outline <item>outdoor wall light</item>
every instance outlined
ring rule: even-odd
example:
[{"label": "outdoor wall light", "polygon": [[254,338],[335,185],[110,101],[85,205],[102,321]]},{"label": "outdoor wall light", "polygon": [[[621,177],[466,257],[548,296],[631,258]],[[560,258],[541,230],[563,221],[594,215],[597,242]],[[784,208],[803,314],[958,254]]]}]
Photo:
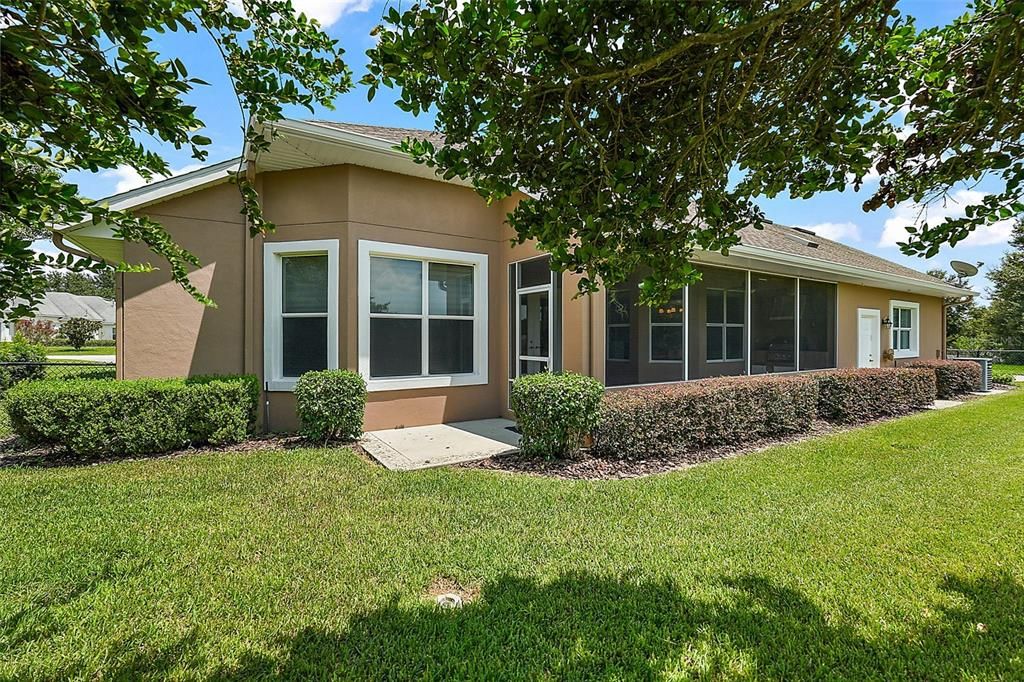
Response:
[{"label": "outdoor wall light", "polygon": [[886,317],[881,320],[881,326],[887,330],[892,328],[893,324],[892,319]]}]

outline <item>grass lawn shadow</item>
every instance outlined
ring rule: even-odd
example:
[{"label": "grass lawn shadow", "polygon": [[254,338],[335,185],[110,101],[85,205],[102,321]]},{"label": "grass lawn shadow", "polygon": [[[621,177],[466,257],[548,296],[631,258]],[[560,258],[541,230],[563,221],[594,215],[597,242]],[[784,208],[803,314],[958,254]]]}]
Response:
[{"label": "grass lawn shadow", "polygon": [[576,572],[544,584],[509,576],[485,585],[480,599],[458,610],[444,611],[429,603],[409,608],[393,604],[352,618],[347,632],[331,632],[311,627],[278,644],[279,655],[247,654],[240,663],[213,676],[221,679],[342,677],[368,679],[441,678],[649,678],[672,672],[728,677],[811,678],[929,678],[987,676],[1020,679],[1024,674],[1024,585],[1002,573],[975,579],[947,578],[942,587],[959,607],[938,607],[925,626],[894,636],[868,639],[858,633],[858,613],[828,617],[800,592],[755,575],[722,581],[723,600],[712,603],[688,598],[671,583],[633,583]]}]

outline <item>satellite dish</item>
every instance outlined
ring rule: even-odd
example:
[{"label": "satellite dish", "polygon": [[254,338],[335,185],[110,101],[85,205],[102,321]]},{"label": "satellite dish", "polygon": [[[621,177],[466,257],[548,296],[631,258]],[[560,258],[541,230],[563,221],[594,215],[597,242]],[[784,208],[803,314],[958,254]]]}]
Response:
[{"label": "satellite dish", "polygon": [[979,270],[976,266],[966,262],[957,260],[953,260],[950,264],[953,270],[959,275],[963,277],[972,277],[978,274]]}]

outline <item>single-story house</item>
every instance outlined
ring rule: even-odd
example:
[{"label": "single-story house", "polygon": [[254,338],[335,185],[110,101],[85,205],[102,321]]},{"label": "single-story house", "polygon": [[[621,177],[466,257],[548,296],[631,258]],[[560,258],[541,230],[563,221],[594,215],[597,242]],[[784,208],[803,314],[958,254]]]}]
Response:
[{"label": "single-story house", "polygon": [[[277,430],[296,426],[293,386],[302,372],[322,368],[351,368],[367,378],[367,430],[507,416],[510,382],[520,374],[563,369],[594,376],[612,388],[719,376],[891,365],[917,358],[940,358],[944,352],[944,298],[964,296],[964,291],[920,272],[796,228],[771,225],[764,230],[746,229],[728,257],[712,252],[696,256],[704,277],[656,309],[635,306],[635,279],[594,295],[576,297],[577,275],[551,272],[546,255],[531,244],[514,245],[505,217],[521,196],[488,205],[464,180],[443,180],[393,147],[406,136],[434,136],[430,132],[330,122],[288,120],[276,124],[279,136],[247,169],[255,178],[265,214],[278,228],[265,238],[249,238],[237,191],[225,174],[241,163],[237,158],[110,197],[111,207],[138,211],[160,221],[176,241],[202,259],[191,280],[219,304],[203,308],[172,282],[165,270],[117,275],[117,375],[124,378],[241,372],[258,374],[265,389],[267,427]],[[86,224],[68,228],[56,239],[66,249],[90,252],[111,261],[146,262],[154,258],[143,245],[119,242],[106,226]]]},{"label": "single-story house", "polygon": [[[78,318],[101,322],[102,326],[94,336],[95,339],[113,340],[115,336],[115,328],[116,308],[113,300],[91,295],[79,295],[63,292],[45,292],[41,301],[34,313],[32,320],[51,322],[56,329],[68,319]],[[5,320],[0,325],[0,341],[8,341],[14,337],[17,320]]]}]

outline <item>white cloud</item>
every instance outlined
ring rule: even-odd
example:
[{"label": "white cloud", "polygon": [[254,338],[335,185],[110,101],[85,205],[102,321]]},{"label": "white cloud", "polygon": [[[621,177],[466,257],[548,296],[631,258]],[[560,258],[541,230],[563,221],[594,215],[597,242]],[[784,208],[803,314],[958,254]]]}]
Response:
[{"label": "white cloud", "polygon": [[826,239],[837,241],[850,241],[859,242],[861,239],[861,234],[858,225],[852,222],[844,222],[840,223],[830,222],[825,222],[813,225],[798,226],[809,230]]},{"label": "white cloud", "polygon": [[[933,227],[939,225],[948,218],[959,218],[965,215],[966,206],[980,203],[988,193],[980,191],[962,189],[954,192],[940,203],[925,207],[914,202],[908,201],[898,204],[892,211],[891,217],[886,220],[878,247],[894,247],[899,242],[906,241],[908,234],[904,228],[909,225],[920,226],[926,222]],[[981,246],[1006,243],[1011,235],[1013,220],[1007,219],[975,229],[968,237],[958,244],[966,246]]]},{"label": "white cloud", "polygon": [[[325,28],[332,25],[345,14],[369,11],[376,0],[292,0],[292,4],[298,13],[303,13],[308,17],[316,19]],[[228,0],[228,7],[237,14],[243,14],[242,0]]]},{"label": "white cloud", "polygon": [[[102,173],[104,178],[116,181],[113,193],[118,194],[163,179],[163,176],[156,176],[148,181],[139,174],[137,170],[129,166],[121,165],[115,169]],[[196,163],[170,169],[171,176],[180,175],[203,167],[203,164]]]}]

